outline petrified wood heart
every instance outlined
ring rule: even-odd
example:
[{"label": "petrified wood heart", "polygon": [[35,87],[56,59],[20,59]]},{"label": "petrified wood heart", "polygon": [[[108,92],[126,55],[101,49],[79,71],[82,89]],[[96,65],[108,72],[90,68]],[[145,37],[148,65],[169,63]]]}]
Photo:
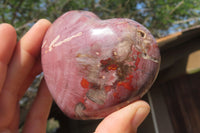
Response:
[{"label": "petrified wood heart", "polygon": [[66,13],[57,19],[48,30],[43,41],[42,50],[42,63],[45,79],[49,89],[54,99],[62,111],[71,118],[78,119],[96,119],[104,117],[113,112],[142,97],[146,93],[153,83],[159,70],[160,60],[160,55],[158,47],[155,40],[149,31],[142,25],[132,20],[119,18],[115,19],[103,20],[99,19],[95,14],[87,11],[71,11]]}]

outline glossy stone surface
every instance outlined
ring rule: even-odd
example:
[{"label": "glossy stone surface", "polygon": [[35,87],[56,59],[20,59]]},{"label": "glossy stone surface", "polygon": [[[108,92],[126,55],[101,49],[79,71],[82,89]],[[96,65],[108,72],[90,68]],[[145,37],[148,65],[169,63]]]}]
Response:
[{"label": "glossy stone surface", "polygon": [[112,112],[117,110],[142,97],[146,93],[153,83],[158,73],[160,62],[160,55],[158,47],[155,40],[149,31],[142,25],[132,20],[119,18],[115,19],[103,20],[99,19],[95,14],[85,11],[70,11],[58,18],[52,25],[47,32],[43,41],[42,50],[42,63],[45,79],[49,89],[55,101],[63,112],[68,116],[75,119],[97,119],[105,117]]}]

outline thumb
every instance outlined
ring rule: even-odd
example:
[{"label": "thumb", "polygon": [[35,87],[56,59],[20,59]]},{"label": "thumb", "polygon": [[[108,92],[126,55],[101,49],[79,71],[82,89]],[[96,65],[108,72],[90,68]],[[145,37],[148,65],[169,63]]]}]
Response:
[{"label": "thumb", "polygon": [[139,126],[144,120],[146,118],[150,111],[150,106],[145,102],[141,100],[139,100],[111,114],[104,119],[98,126],[95,132],[96,133],[136,133]]}]

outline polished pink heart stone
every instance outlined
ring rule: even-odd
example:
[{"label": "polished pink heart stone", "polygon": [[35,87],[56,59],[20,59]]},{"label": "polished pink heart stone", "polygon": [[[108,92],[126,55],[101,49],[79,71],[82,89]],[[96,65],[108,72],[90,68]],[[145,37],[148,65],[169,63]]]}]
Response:
[{"label": "polished pink heart stone", "polygon": [[48,30],[44,38],[42,48],[42,63],[45,79],[49,89],[55,101],[62,111],[68,116],[75,119],[97,119],[102,118],[115,111],[141,98],[146,93],[153,83],[159,70],[160,60],[160,56],[159,49],[154,38],[146,28],[133,20],[120,18],[115,19],[101,20],[93,13],[86,11],[69,11],[57,19]]}]

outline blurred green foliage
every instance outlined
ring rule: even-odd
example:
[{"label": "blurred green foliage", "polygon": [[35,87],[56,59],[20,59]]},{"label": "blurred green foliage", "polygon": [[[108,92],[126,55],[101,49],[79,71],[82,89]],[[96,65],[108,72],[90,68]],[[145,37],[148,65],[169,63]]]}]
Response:
[{"label": "blurred green foliage", "polygon": [[47,123],[46,133],[55,133],[57,128],[59,128],[59,122],[53,118],[52,118],[48,120]]},{"label": "blurred green foliage", "polygon": [[19,36],[22,36],[38,19],[43,18],[49,19],[52,23],[57,17],[70,10],[88,10],[93,12],[97,14],[100,18],[105,19],[116,17],[126,18],[130,18],[135,20],[147,27],[157,38],[168,35],[170,33],[174,32],[196,25],[200,24],[200,0],[33,0],[0,0],[0,23],[4,22],[12,24],[16,29]]}]

